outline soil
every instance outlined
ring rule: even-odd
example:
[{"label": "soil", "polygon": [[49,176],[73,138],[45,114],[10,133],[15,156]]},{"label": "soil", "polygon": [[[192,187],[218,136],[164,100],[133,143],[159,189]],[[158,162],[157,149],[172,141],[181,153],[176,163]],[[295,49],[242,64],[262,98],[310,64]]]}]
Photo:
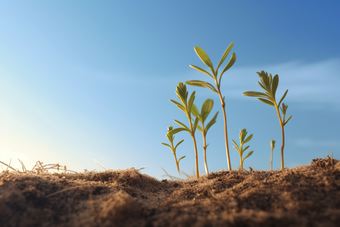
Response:
[{"label": "soil", "polygon": [[270,226],[339,226],[340,220],[340,161],[328,157],[324,159],[314,159],[310,165],[281,170],[269,171],[225,171],[213,172],[198,179],[176,180],[158,180],[133,168],[124,170],[99,172],[69,173],[21,173],[6,170],[0,173],[0,226],[83,226],[156,226],[259,226],[263,227]]}]

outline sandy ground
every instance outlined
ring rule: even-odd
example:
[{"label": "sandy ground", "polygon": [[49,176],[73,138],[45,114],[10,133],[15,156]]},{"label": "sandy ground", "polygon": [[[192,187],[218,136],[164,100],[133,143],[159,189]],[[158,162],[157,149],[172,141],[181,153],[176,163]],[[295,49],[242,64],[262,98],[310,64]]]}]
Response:
[{"label": "sandy ground", "polygon": [[13,171],[4,171],[0,173],[0,226],[83,226],[202,226],[300,226],[340,226],[340,162],[335,158],[332,166],[331,158],[314,159],[310,165],[275,171],[258,171],[240,172],[235,170],[214,172],[198,179],[180,180],[164,180],[160,181],[133,168],[124,170],[99,172],[75,173],[59,173],[47,174],[17,173]]}]

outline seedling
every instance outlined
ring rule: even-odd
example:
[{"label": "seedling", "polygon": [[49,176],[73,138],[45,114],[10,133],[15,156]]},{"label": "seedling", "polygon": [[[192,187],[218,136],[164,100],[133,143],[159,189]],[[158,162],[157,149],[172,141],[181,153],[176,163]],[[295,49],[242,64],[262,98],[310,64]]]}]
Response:
[{"label": "seedling", "polygon": [[235,43],[231,43],[224,53],[218,64],[217,68],[215,70],[209,57],[204,50],[197,46],[194,48],[196,53],[203,63],[208,66],[212,73],[210,73],[203,69],[197,66],[189,65],[191,67],[203,73],[208,75],[214,79],[216,87],[211,84],[207,82],[198,80],[194,80],[186,81],[186,84],[194,86],[203,87],[208,88],[219,95],[223,112],[224,117],[225,135],[226,152],[228,165],[228,169],[231,170],[231,165],[229,153],[228,137],[227,128],[227,121],[225,107],[225,98],[226,97],[222,96],[220,88],[222,75],[235,63],[236,59],[236,55],[234,52],[231,57],[231,58],[227,64],[218,78],[218,70],[221,65],[224,61]]},{"label": "seedling", "polygon": [[209,144],[206,144],[206,135],[211,126],[215,123],[216,123],[216,119],[218,114],[218,111],[206,126],[204,125],[205,121],[210,113],[214,103],[212,99],[207,99],[203,104],[201,108],[201,113],[200,113],[194,103],[191,111],[194,117],[199,117],[199,121],[201,122],[201,127],[199,124],[197,127],[198,130],[202,133],[203,137],[203,145],[204,159],[205,169],[208,176],[209,174],[206,156],[206,148],[207,148]]},{"label": "seedling", "polygon": [[247,133],[246,129],[244,129],[240,130],[239,138],[240,140],[240,146],[238,146],[236,142],[233,139],[232,142],[236,145],[232,147],[235,148],[238,152],[240,156],[240,164],[239,169],[240,171],[244,170],[243,167],[243,163],[245,159],[252,155],[254,151],[253,150],[248,153],[244,158],[242,158],[244,151],[248,149],[250,147],[248,146],[244,148],[243,149],[244,144],[248,142],[252,139],[253,135],[254,134],[250,134],[247,138],[245,138],[248,132]]},{"label": "seedling", "polygon": [[[290,116],[286,121],[286,113],[288,106],[283,103],[282,102],[286,95],[287,95],[288,89],[285,92],[280,100],[278,104],[277,104],[275,95],[279,82],[279,77],[277,73],[272,79],[272,75],[267,73],[267,72],[262,71],[259,73],[258,71],[257,74],[259,75],[261,82],[257,82],[265,91],[265,93],[253,91],[248,91],[243,93],[243,95],[253,97],[258,97],[258,99],[264,103],[275,107],[279,118],[281,130],[282,130],[282,136],[281,159],[281,168],[283,171],[284,167],[284,158],[283,153],[285,144],[285,140],[284,127],[288,122],[291,118],[293,116]],[[281,118],[280,111],[279,111],[281,108],[283,118]],[[282,103],[282,107],[280,108],[281,103]]]},{"label": "seedling", "polygon": [[177,147],[185,140],[182,140],[176,144],[176,146],[173,145],[175,135],[174,137],[174,135],[170,135],[169,132],[174,128],[170,125],[168,128],[168,132],[167,132],[166,136],[169,141],[171,145],[164,143],[162,143],[163,145],[168,146],[171,150],[174,156],[178,172],[179,174],[180,172],[179,165],[179,161],[185,158],[187,156],[183,156],[177,160],[176,153],[176,151]]},{"label": "seedling", "polygon": [[276,140],[275,142],[275,140],[271,140],[271,170],[273,170],[273,163],[272,165],[273,161],[273,152],[275,145]]},{"label": "seedling", "polygon": [[195,136],[195,132],[199,121],[199,117],[195,117],[194,123],[193,121],[192,123],[191,112],[192,108],[195,97],[195,91],[191,94],[189,100],[188,99],[188,92],[186,86],[186,85],[181,82],[180,81],[178,85],[176,88],[176,92],[177,96],[181,102],[181,103],[175,101],[170,99],[171,102],[173,103],[181,110],[185,113],[189,121],[189,127],[188,127],[180,121],[174,120],[175,123],[181,126],[180,128],[175,128],[168,132],[170,136],[182,131],[186,131],[189,132],[193,140],[195,152],[195,158],[196,174],[198,179],[199,177],[198,161],[197,146]]}]

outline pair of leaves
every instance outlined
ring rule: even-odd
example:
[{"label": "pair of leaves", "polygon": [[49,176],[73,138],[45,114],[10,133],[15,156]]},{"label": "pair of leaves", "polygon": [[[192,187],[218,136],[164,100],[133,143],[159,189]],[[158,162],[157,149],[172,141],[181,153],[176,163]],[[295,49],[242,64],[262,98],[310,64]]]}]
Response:
[{"label": "pair of leaves", "polygon": [[[222,56],[220,60],[216,69],[214,69],[213,65],[209,57],[203,49],[197,46],[194,48],[196,53],[198,56],[206,66],[210,69],[212,73],[210,73],[203,69],[197,66],[192,65],[188,65],[191,67],[203,73],[208,75],[214,79],[216,84],[217,88],[219,88],[221,81],[222,75],[235,63],[236,59],[236,55],[237,54],[233,53],[231,58],[228,63],[225,67],[220,75],[218,82],[217,81],[218,70],[219,68],[225,60],[227,56],[232,48],[234,44],[235,43],[231,43]],[[192,80],[190,81],[186,81],[186,84],[194,86],[210,88],[209,89],[219,94],[218,89],[217,89],[211,84],[207,82],[198,80]]]},{"label": "pair of leaves", "polygon": [[[186,85],[181,82],[180,81],[178,85],[176,88],[176,93],[178,98],[180,99],[181,103],[175,101],[170,99],[170,102],[174,103],[175,105],[185,113],[190,123],[191,123],[191,114],[192,108],[194,104],[193,104],[195,97],[195,91],[191,94],[188,102],[187,103],[188,92],[186,86]],[[181,126],[181,128],[176,128],[169,131],[169,134],[172,135],[182,131],[187,131],[194,136],[199,120],[197,116],[194,121],[194,125],[189,128],[184,124],[180,121],[174,120],[175,123]]]},{"label": "pair of leaves", "polygon": [[[261,72],[257,72],[260,78],[261,82],[258,82],[259,86],[265,90],[265,93],[253,91],[248,91],[243,93],[243,95],[253,97],[258,97],[259,100],[264,103],[272,106],[276,106],[276,93],[279,82],[279,77],[277,73],[273,78],[271,74],[270,73],[268,77],[268,73],[262,70]],[[284,93],[277,106],[280,106],[283,100],[286,96],[288,92],[288,88],[285,93]]]},{"label": "pair of leaves", "polygon": [[[169,132],[174,129],[173,128],[171,125],[168,127],[168,131],[166,135],[166,136],[169,141],[171,145],[170,145],[166,143],[162,143],[163,145],[168,146],[171,150],[174,156],[176,157],[176,150],[179,145],[184,141],[184,139],[180,141],[174,146],[173,144],[175,136],[172,133],[172,136]],[[182,156],[182,157],[177,160],[176,159],[176,164],[178,165],[180,160],[184,159],[187,156]]]},{"label": "pair of leaves", "polygon": [[205,136],[212,125],[216,123],[217,115],[218,117],[218,111],[206,126],[204,126],[205,121],[210,113],[212,109],[214,103],[212,99],[208,99],[202,104],[201,111],[200,113],[195,105],[193,105],[192,109],[192,113],[194,117],[199,117],[199,121],[201,122],[202,126],[202,127],[198,125],[197,128],[198,130],[204,134],[204,136]]},{"label": "pair of leaves", "polygon": [[288,107],[289,106],[284,104],[284,103],[282,103],[281,112],[282,110],[283,120],[283,126],[287,124],[290,119],[291,119],[292,115],[286,120],[285,117],[286,119],[286,112]]},{"label": "pair of leaves", "polygon": [[[286,111],[289,105],[284,105],[283,101],[286,96],[288,92],[288,88],[285,92],[281,98],[278,104],[276,104],[276,92],[279,82],[279,77],[277,73],[273,78],[272,75],[267,73],[262,70],[261,72],[257,72],[260,78],[261,82],[257,82],[265,91],[265,93],[253,91],[248,91],[243,93],[243,95],[253,97],[258,97],[259,100],[264,103],[273,106],[278,109],[279,107],[281,110],[283,115],[283,126],[290,120],[292,116],[291,116],[286,120],[285,121]],[[281,109],[280,106],[282,102],[282,105]]]},{"label": "pair of leaves", "polygon": [[166,136],[169,141],[171,145],[165,143],[161,143],[166,146],[167,146],[171,149],[174,154],[175,154],[175,152],[177,148],[184,140],[179,141],[176,145],[175,148],[173,144],[175,136],[174,135],[169,133],[172,129],[173,131],[173,126],[170,125],[168,128],[168,132],[167,132]]},{"label": "pair of leaves", "polygon": [[246,139],[247,132],[246,129],[242,129],[241,131],[240,129],[240,133],[239,137],[240,141],[240,147],[233,139],[232,142],[236,145],[232,147],[234,148],[238,151],[240,156],[242,160],[242,162],[247,158],[252,155],[254,151],[250,151],[244,158],[242,158],[244,151],[245,151],[250,147],[248,146],[244,148],[243,149],[244,144],[248,142],[252,139],[253,135],[254,134],[250,134]]}]

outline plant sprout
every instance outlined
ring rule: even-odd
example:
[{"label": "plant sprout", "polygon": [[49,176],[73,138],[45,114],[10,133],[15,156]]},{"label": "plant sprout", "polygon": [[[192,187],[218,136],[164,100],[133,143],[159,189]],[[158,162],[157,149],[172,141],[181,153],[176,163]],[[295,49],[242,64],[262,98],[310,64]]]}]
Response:
[{"label": "plant sprout", "polygon": [[191,111],[194,117],[199,117],[199,121],[200,121],[202,126],[198,125],[197,128],[202,134],[203,136],[203,147],[204,159],[205,169],[208,176],[209,174],[206,156],[206,148],[207,148],[209,144],[206,144],[206,135],[211,126],[215,123],[216,123],[216,119],[218,114],[218,111],[206,126],[204,125],[205,121],[210,113],[212,109],[214,103],[212,99],[207,99],[203,104],[201,108],[201,112],[200,113],[194,103]]},{"label": "plant sprout", "polygon": [[182,140],[176,144],[176,146],[173,145],[175,135],[174,137],[174,135],[170,135],[169,132],[174,128],[170,125],[168,128],[168,132],[167,132],[166,136],[169,141],[171,145],[164,143],[162,143],[163,145],[168,146],[171,150],[174,156],[178,172],[179,174],[180,172],[179,165],[179,161],[185,158],[187,156],[183,156],[177,160],[176,153],[176,151],[177,147],[185,140]]},{"label": "plant sprout", "polygon": [[[278,104],[277,104],[275,95],[279,82],[279,77],[277,73],[273,78],[272,75],[267,73],[262,70],[259,74],[259,72],[256,73],[259,75],[261,82],[257,82],[265,91],[265,93],[253,91],[248,91],[243,93],[243,95],[253,97],[258,97],[258,99],[264,103],[275,107],[279,118],[281,130],[282,130],[282,136],[281,159],[281,168],[283,171],[284,167],[284,158],[283,153],[285,144],[285,140],[284,127],[288,122],[291,118],[293,116],[290,116],[286,121],[286,113],[288,106],[283,103],[282,102],[286,95],[287,95],[288,89],[285,92],[280,100]],[[281,118],[280,111],[279,111],[281,108],[283,118]],[[282,107],[280,108],[281,103],[282,103]]]},{"label": "plant sprout", "polygon": [[273,170],[273,163],[272,165],[273,159],[273,152],[275,145],[276,140],[275,142],[275,140],[271,140],[271,170]]},{"label": "plant sprout", "polygon": [[194,80],[186,81],[186,84],[194,86],[203,87],[208,88],[219,95],[223,112],[224,117],[225,135],[226,152],[228,165],[228,169],[231,170],[231,165],[229,153],[228,137],[227,128],[227,121],[225,107],[225,98],[226,97],[222,96],[220,88],[222,75],[235,63],[236,59],[236,55],[234,52],[231,57],[228,63],[223,70],[218,79],[218,70],[221,65],[224,61],[235,43],[231,43],[224,53],[218,64],[216,69],[214,69],[213,65],[209,57],[204,50],[197,46],[194,48],[196,53],[203,63],[208,66],[212,73],[210,73],[203,69],[197,66],[189,65],[191,67],[203,73],[208,75],[214,79],[216,87],[211,84],[207,82],[198,80]]},{"label": "plant sprout", "polygon": [[195,97],[195,91],[193,92],[188,101],[188,92],[186,86],[186,85],[181,82],[180,81],[178,85],[176,88],[176,92],[177,96],[181,102],[182,103],[179,103],[175,101],[170,99],[171,102],[173,103],[181,110],[185,113],[189,121],[189,127],[188,127],[180,121],[174,120],[175,123],[181,126],[180,128],[176,128],[169,131],[169,135],[171,136],[179,132],[184,131],[185,131],[189,132],[193,140],[195,152],[195,160],[196,172],[197,178],[199,178],[198,157],[197,150],[197,146],[195,136],[195,132],[199,121],[199,117],[196,117],[193,123],[192,124],[191,116],[191,112],[193,104]]},{"label": "plant sprout", "polygon": [[240,171],[244,170],[243,167],[243,163],[245,159],[252,155],[254,151],[253,150],[248,153],[244,158],[242,158],[244,151],[248,149],[250,147],[248,146],[244,148],[243,149],[244,144],[248,142],[252,139],[253,135],[254,134],[251,134],[245,139],[247,132],[245,128],[241,130],[240,131],[239,137],[240,141],[240,146],[238,146],[236,142],[233,139],[232,142],[236,145],[232,147],[235,148],[238,152],[240,156],[240,164],[239,169]]}]

